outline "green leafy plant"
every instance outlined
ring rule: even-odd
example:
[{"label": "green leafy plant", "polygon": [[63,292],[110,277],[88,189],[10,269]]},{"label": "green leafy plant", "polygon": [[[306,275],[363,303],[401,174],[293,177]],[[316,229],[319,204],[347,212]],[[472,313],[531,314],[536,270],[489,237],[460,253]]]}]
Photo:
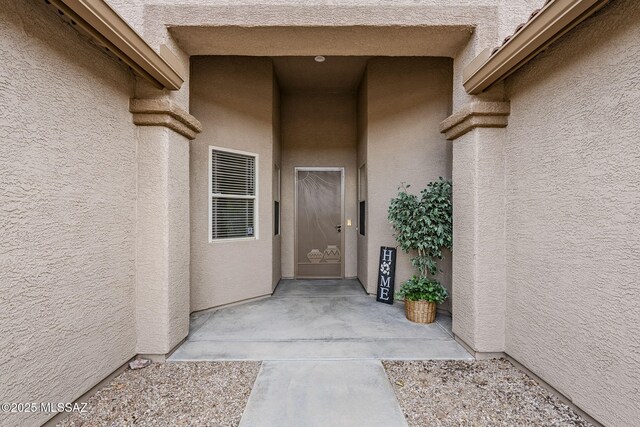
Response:
[{"label": "green leafy plant", "polygon": [[[438,181],[429,183],[425,189],[421,191],[419,196],[407,192],[410,186],[403,183],[398,189],[398,195],[391,201],[388,213],[388,218],[395,232],[395,237],[401,249],[407,253],[415,253],[410,262],[418,271],[419,275],[414,277],[402,285],[399,295],[413,301],[412,295],[434,292],[432,299],[439,302],[442,294],[445,300],[448,295],[440,283],[428,277],[438,274],[437,261],[443,259],[443,248],[452,249],[452,204],[451,199],[452,187],[451,182],[441,177]],[[409,294],[404,292],[405,286],[410,286],[413,293]]]},{"label": "green leafy plant", "polygon": [[404,283],[397,294],[399,298],[410,301],[421,301],[435,302],[437,305],[443,303],[448,297],[448,291],[436,280],[428,278],[414,276]]}]

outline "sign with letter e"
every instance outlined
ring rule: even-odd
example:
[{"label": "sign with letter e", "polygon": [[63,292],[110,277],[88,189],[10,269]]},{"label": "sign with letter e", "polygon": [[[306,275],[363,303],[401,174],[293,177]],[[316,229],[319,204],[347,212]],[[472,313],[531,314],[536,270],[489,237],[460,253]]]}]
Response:
[{"label": "sign with letter e", "polygon": [[395,269],[396,259],[396,248],[390,247],[381,247],[378,275],[377,296],[376,301],[393,305],[394,295]]}]

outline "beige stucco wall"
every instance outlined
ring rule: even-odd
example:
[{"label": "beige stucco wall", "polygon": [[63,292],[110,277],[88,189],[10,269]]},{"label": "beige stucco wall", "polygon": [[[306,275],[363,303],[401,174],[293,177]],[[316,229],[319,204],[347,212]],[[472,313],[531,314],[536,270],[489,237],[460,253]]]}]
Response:
[{"label": "beige stucco wall", "polygon": [[[156,0],[108,0],[110,4],[138,30],[153,47],[166,42],[182,59],[189,55],[297,55],[314,56],[320,51],[326,55],[403,56],[433,56],[454,58],[454,105],[459,106],[470,100],[462,86],[462,68],[485,48],[510,35],[518,24],[525,21],[533,9],[542,5],[545,0],[349,0],[328,2],[317,0],[300,1],[296,0],[200,0],[178,1]],[[502,96],[502,87],[482,96],[492,99]],[[171,97],[181,100],[189,97],[187,91],[183,90]]]},{"label": "beige stucco wall", "polygon": [[[273,112],[273,66],[268,58],[229,57],[194,57],[191,66],[191,113],[200,120],[204,130],[191,144],[190,156],[191,236],[191,311],[195,311],[265,295],[271,294],[273,282],[272,262],[273,234],[272,182],[274,149]],[[208,212],[209,146],[229,148],[258,154],[258,239],[208,243]]]},{"label": "beige stucco wall", "polygon": [[[2,402],[72,402],[135,354],[135,234],[136,162],[135,130],[127,103],[133,91],[133,78],[122,65],[93,46],[67,25],[43,2],[4,1],[0,2],[0,144],[0,318],[0,394]],[[45,413],[13,414],[0,413],[0,426],[38,425],[51,416]]]},{"label": "beige stucco wall", "polygon": [[187,335],[189,327],[190,286],[189,171],[189,140],[166,127],[138,127],[137,164],[138,175],[136,249],[136,305],[137,353],[148,355],[163,355],[169,352]]},{"label": "beige stucco wall", "polygon": [[[368,227],[367,231],[368,249],[368,274],[366,286],[368,292],[375,293],[380,246],[397,246],[387,218],[387,212],[390,199],[394,197],[401,182],[410,183],[412,192],[416,192],[425,187],[428,182],[437,180],[439,176],[451,178],[451,146],[438,131],[438,123],[451,112],[452,64],[449,58],[374,58],[369,61],[367,68],[367,108],[366,157],[368,181]],[[410,264],[410,257],[400,251],[398,256],[396,279],[397,287],[415,272]],[[441,276],[444,285],[450,287],[451,256],[439,264],[444,271]],[[449,309],[451,303],[447,302],[442,308]]]},{"label": "beige stucco wall", "polygon": [[[357,202],[361,200],[365,200],[365,217],[364,224],[357,223],[358,228],[357,233],[357,251],[358,255],[357,264],[357,276],[362,285],[366,286],[368,279],[368,244],[367,219],[368,199],[366,187],[367,181],[366,171],[367,153],[367,134],[368,128],[367,124],[368,112],[368,83],[367,71],[366,68],[358,89],[357,96],[357,164],[359,171],[358,184],[362,189],[362,195],[359,187],[357,190],[358,197]],[[363,224],[365,229],[365,235],[361,235],[359,229]],[[359,204],[356,211],[356,215],[359,215]]]},{"label": "beige stucco wall", "polygon": [[[344,277],[353,277],[357,276],[356,205],[356,182],[357,178],[356,157],[356,93],[328,93],[295,92],[283,93],[281,98],[282,164],[282,277],[294,277],[294,167],[345,167],[345,189],[344,260]],[[346,219],[351,219],[352,227],[346,226]]]},{"label": "beige stucco wall", "polygon": [[503,128],[477,128],[455,140],[453,147],[453,260],[452,283],[453,332],[476,351],[490,353],[504,351],[505,303],[504,192],[504,165],[503,146],[506,132]]},{"label": "beige stucco wall", "polygon": [[640,3],[633,0],[618,0],[579,27],[507,81],[507,88],[512,107],[505,151],[506,177],[506,260],[507,284],[506,351],[567,396],[596,419],[609,426],[637,426],[640,416],[640,346],[637,338],[640,334],[640,177],[640,125],[637,119],[640,102]]},{"label": "beige stucco wall", "polygon": [[[282,164],[281,151],[280,100],[280,88],[276,77],[274,73],[273,78],[273,85],[272,92],[273,96],[272,109],[273,148],[273,165],[272,188],[272,199],[271,206],[274,211],[274,202],[277,196],[281,191],[280,172]],[[281,270],[281,245],[282,233],[275,235],[274,229],[272,248],[272,291],[276,287],[282,277]],[[275,210],[272,214],[274,228],[275,226]],[[280,196],[278,201],[281,202],[281,196]],[[280,203],[280,211],[282,207]]]}]

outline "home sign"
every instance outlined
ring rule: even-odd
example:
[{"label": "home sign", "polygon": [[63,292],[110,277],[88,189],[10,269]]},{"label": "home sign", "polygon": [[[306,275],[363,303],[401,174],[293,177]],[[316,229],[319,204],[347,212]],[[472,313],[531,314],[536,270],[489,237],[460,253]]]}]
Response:
[{"label": "home sign", "polygon": [[395,272],[396,260],[396,248],[390,247],[381,247],[378,274],[377,296],[376,301],[393,305],[394,293]]}]

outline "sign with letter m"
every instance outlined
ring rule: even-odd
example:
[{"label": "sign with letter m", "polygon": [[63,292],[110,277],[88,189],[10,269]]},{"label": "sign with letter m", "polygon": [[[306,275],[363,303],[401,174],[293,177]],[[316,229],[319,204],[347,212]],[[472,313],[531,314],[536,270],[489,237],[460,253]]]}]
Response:
[{"label": "sign with letter m", "polygon": [[380,254],[380,258],[378,274],[377,295],[376,301],[389,304],[393,304],[394,294],[395,270],[396,258],[396,248],[390,247],[381,247]]}]

